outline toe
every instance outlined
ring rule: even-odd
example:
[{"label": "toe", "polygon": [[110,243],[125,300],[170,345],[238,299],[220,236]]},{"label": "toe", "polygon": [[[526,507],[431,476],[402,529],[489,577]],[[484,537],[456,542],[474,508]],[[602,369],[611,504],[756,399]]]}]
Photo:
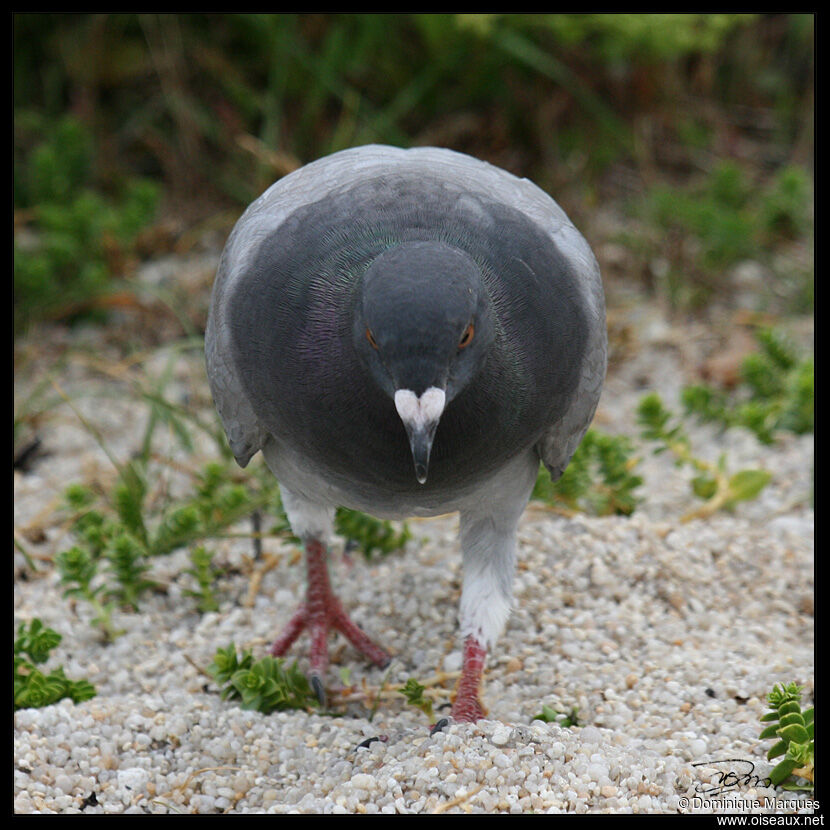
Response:
[{"label": "toe", "polygon": [[487,711],[481,702],[477,694],[467,694],[459,693],[454,702],[451,711],[451,715],[456,721],[467,722],[473,722],[486,717]]}]

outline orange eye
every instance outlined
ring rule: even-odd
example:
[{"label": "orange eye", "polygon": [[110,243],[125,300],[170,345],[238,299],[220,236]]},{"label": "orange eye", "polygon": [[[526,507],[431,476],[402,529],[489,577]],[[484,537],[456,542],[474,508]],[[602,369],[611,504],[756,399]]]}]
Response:
[{"label": "orange eye", "polygon": [[472,323],[470,323],[464,332],[459,342],[458,347],[459,349],[463,349],[469,345],[473,338],[474,334],[474,327]]},{"label": "orange eye", "polygon": [[374,337],[370,329],[367,326],[366,331],[366,337],[369,343],[373,349],[378,350],[378,345],[374,338]]}]

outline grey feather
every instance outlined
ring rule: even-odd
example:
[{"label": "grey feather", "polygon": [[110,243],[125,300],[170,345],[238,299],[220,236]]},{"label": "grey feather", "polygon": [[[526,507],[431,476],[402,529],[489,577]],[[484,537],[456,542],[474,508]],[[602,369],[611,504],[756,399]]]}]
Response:
[{"label": "grey feather", "polygon": [[[346,150],[311,163],[278,181],[249,206],[232,232],[218,267],[206,334],[206,362],[212,392],[233,453],[243,467],[259,449],[279,481],[292,526],[298,535],[323,537],[330,531],[333,508],[338,504],[390,518],[460,511],[465,570],[461,630],[491,645],[508,616],[518,518],[527,503],[541,459],[555,479],[561,475],[594,416],[606,370],[605,306],[599,268],[591,249],[556,202],[533,183],[463,154],[436,148],[401,149],[372,145]],[[413,399],[436,384],[445,390],[447,403],[435,433],[428,481],[415,480],[406,432],[393,400],[396,388],[407,389]],[[458,338],[470,319],[476,322],[474,345],[462,353]],[[379,320],[378,346],[370,329],[370,316]],[[454,353],[444,365],[435,355]]]},{"label": "grey feather", "polygon": [[540,457],[555,478],[562,474],[595,412],[605,373],[606,336],[604,301],[598,265],[587,243],[555,201],[530,181],[512,175],[485,162],[442,148],[417,148],[406,150],[378,145],[371,145],[343,151],[311,163],[277,181],[248,207],[234,229],[221,258],[214,287],[206,335],[207,370],[214,399],[236,459],[243,467],[262,446],[269,432],[262,426],[245,394],[232,358],[226,316],[231,294],[238,289],[261,247],[294,212],[372,176],[424,171],[440,176],[447,187],[457,194],[458,202],[476,209],[476,195],[493,196],[518,209],[543,228],[578,271],[585,309],[589,316],[590,333],[583,373],[573,407],[567,416],[551,424],[536,446]]}]

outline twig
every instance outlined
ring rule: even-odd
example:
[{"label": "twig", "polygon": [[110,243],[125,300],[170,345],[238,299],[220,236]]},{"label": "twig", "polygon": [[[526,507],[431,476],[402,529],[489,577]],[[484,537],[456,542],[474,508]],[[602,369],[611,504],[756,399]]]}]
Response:
[{"label": "twig", "polygon": [[182,652],[182,655],[187,662],[193,667],[201,674],[207,678],[212,682],[215,682],[215,678],[211,675],[204,669],[195,662],[187,653]]},{"label": "twig", "polygon": [[435,814],[440,814],[456,806],[463,804],[468,801],[474,796],[483,788],[484,784],[477,784],[474,788],[435,808],[432,812]]},{"label": "twig", "polygon": [[[376,699],[396,699],[406,684],[396,684],[388,687],[383,683],[379,686],[371,686],[365,685],[361,691],[357,692],[344,689],[340,694],[340,700],[344,702],[352,702],[365,700],[371,695]],[[429,688],[441,685],[447,680],[457,679],[461,674],[460,670],[451,672],[441,672],[434,675],[421,682],[425,693],[437,700],[442,698],[449,690],[445,688]]]},{"label": "twig", "polygon": [[263,578],[266,573],[273,569],[281,563],[283,557],[276,554],[266,553],[258,564],[254,565],[250,579],[249,586],[245,601],[244,606],[252,609]]}]

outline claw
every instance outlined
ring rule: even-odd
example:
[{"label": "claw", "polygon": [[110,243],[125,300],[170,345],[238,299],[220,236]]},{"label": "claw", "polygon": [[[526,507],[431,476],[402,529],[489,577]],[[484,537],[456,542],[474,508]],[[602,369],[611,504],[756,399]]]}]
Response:
[{"label": "claw", "polygon": [[309,681],[321,707],[325,709],[327,704],[326,693],[321,680],[317,674],[310,674]]},{"label": "claw", "polygon": [[391,657],[365,634],[348,616],[332,590],[328,573],[325,544],[310,538],[305,545],[307,569],[307,591],[306,600],[292,617],[286,628],[270,649],[274,656],[283,656],[304,630],[308,629],[311,635],[310,663],[309,680],[321,705],[325,706],[325,693],[323,683],[328,662],[327,637],[332,628],[342,633],[357,650],[378,666],[385,668],[391,661]]}]

